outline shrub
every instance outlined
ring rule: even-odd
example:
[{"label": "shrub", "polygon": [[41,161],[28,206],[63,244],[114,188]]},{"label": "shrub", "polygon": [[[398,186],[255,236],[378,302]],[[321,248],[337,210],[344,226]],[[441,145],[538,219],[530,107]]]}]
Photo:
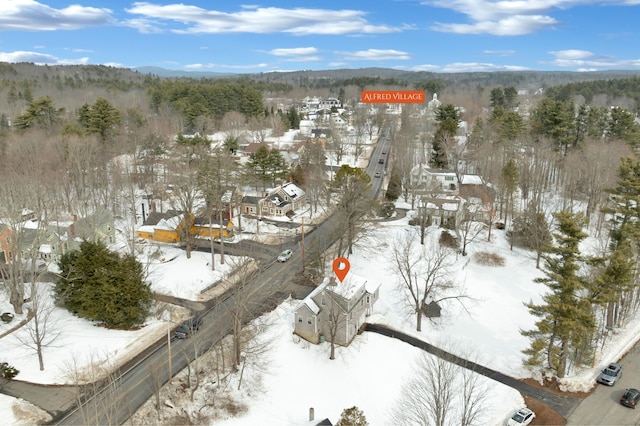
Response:
[{"label": "shrub", "polygon": [[446,231],[442,231],[442,232],[439,239],[439,243],[441,246],[450,248],[454,249],[458,249],[458,242],[456,238],[450,232]]},{"label": "shrub", "polygon": [[377,211],[378,216],[385,218],[391,218],[395,211],[395,204],[392,202],[383,202],[378,206]]},{"label": "shrub", "polygon": [[479,264],[487,266],[504,266],[506,260],[501,256],[497,254],[493,253],[485,252],[478,252],[474,254],[475,261]]},{"label": "shrub", "polygon": [[15,377],[19,372],[19,370],[5,362],[0,362],[0,373],[4,379],[11,379]]}]

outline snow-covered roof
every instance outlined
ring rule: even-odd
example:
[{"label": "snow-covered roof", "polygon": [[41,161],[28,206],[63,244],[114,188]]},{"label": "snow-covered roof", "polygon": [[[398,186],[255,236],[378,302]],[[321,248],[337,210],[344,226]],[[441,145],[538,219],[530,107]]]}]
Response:
[{"label": "snow-covered roof", "polygon": [[137,230],[141,232],[144,232],[153,233],[154,231],[155,226],[151,225],[141,225]]},{"label": "snow-covered roof", "polygon": [[457,203],[448,203],[448,202],[442,204],[442,210],[451,211],[457,211],[459,207],[459,204]]},{"label": "snow-covered roof", "polygon": [[282,188],[288,196],[289,196],[293,199],[297,198],[305,194],[304,190],[303,190],[293,183],[288,183],[284,185],[283,184]]},{"label": "snow-covered roof", "polygon": [[176,216],[166,219],[161,219],[155,226],[156,229],[162,229],[173,230],[177,229],[181,222],[184,216],[184,214]]},{"label": "snow-covered roof", "polygon": [[336,284],[332,286],[327,286],[327,290],[332,292],[348,300],[352,299],[356,293],[366,285],[367,280],[353,273],[349,273],[342,282],[336,281]]},{"label": "snow-covered roof", "polygon": [[462,175],[461,178],[461,184],[470,185],[482,185],[483,183],[482,177],[478,175]]},{"label": "snow-covered roof", "polygon": [[320,311],[320,309],[316,303],[311,298],[306,298],[303,302],[316,316]]},{"label": "snow-covered roof", "polygon": [[365,284],[365,289],[367,292],[367,293],[371,294],[375,293],[378,289],[380,287],[381,283],[372,281],[366,281]]}]

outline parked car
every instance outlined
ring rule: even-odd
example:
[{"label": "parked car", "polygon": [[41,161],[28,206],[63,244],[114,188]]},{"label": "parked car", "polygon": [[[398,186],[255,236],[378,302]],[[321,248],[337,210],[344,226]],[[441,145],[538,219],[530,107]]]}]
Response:
[{"label": "parked car", "polygon": [[191,336],[195,331],[199,330],[202,323],[202,319],[198,317],[194,317],[189,319],[185,321],[176,329],[175,333],[175,337],[181,339],[185,339]]},{"label": "parked car", "polygon": [[292,256],[292,251],[290,250],[285,250],[277,257],[278,262],[285,262],[289,260]]},{"label": "parked car", "polygon": [[626,389],[624,393],[620,399],[620,403],[625,406],[635,409],[640,399],[640,391],[634,388]]},{"label": "parked car", "polygon": [[622,368],[620,364],[614,363],[610,363],[600,374],[597,378],[597,382],[605,385],[612,386],[615,384],[618,379],[622,374]]},{"label": "parked car", "polygon": [[522,426],[529,425],[535,418],[535,413],[531,410],[525,407],[520,409],[514,413],[512,417],[507,421],[507,426]]}]

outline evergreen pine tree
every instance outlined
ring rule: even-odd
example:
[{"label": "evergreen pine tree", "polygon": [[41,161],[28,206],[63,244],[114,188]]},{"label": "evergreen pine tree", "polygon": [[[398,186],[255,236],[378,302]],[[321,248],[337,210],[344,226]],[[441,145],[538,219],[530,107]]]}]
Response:
[{"label": "evergreen pine tree", "polygon": [[144,282],[143,266],[131,255],[121,256],[108,250],[103,243],[86,241],[81,243],[80,250],[65,254],[58,264],[61,271],[60,277],[55,287],[56,297],[68,310],[81,317],[102,322],[109,328],[123,328],[128,329],[142,324],[151,311],[152,295],[148,284]]},{"label": "evergreen pine tree", "polygon": [[578,246],[587,235],[583,230],[587,222],[583,213],[562,212],[554,213],[557,232],[553,233],[555,244],[547,247],[543,255],[545,276],[534,281],[545,284],[549,288],[549,292],[543,296],[543,303],[539,305],[531,303],[526,304],[531,314],[538,318],[534,330],[521,332],[532,340],[531,347],[522,352],[529,357],[525,364],[539,366],[546,357],[546,365],[555,372],[560,379],[566,375],[569,360],[575,360],[575,350],[582,347],[589,339],[595,327],[594,315],[591,309],[591,301],[586,293],[587,286],[584,278],[578,275],[582,259]]},{"label": "evergreen pine tree", "polygon": [[353,407],[345,409],[343,411],[340,418],[335,426],[368,426],[368,423],[364,414],[357,406],[353,406]]}]

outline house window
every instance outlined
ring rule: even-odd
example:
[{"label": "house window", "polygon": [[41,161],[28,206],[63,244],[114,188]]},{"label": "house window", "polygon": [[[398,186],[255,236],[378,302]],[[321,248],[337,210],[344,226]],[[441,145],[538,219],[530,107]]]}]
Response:
[{"label": "house window", "polygon": [[302,318],[300,315],[298,318],[298,322],[301,323],[302,323]]},{"label": "house window", "polygon": [[312,323],[312,319],[313,318],[309,317],[307,319],[307,324],[311,325]]},{"label": "house window", "polygon": [[452,176],[445,176],[445,181],[453,181],[454,179],[454,177]]},{"label": "house window", "polygon": [[371,303],[371,300],[369,295],[367,295],[366,298],[366,303],[369,304]]}]

